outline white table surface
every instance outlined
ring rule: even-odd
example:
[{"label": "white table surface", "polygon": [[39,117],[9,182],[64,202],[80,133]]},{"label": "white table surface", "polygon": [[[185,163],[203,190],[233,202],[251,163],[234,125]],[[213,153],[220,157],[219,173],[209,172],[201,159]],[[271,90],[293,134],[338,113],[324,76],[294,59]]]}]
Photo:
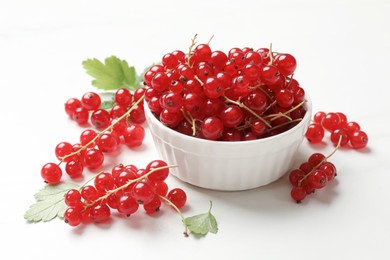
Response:
[{"label": "white table surface", "polygon": [[[390,17],[390,2],[385,0],[299,1],[201,1],[114,1],[82,1],[78,0],[56,1],[0,1],[0,79],[2,111],[1,116],[1,182],[0,259],[153,259],[258,259],[390,259],[390,154],[389,103]],[[210,198],[214,204],[213,212],[219,224],[219,232],[200,239],[193,237],[183,238],[181,221],[174,211],[166,207],[154,218],[140,212],[128,220],[116,217],[107,225],[90,225],[72,228],[58,220],[47,223],[29,224],[23,218],[23,214],[34,201],[33,194],[44,186],[39,173],[42,165],[55,159],[53,150],[56,144],[62,141],[76,142],[82,129],[64,115],[63,104],[69,97],[81,97],[82,93],[95,90],[90,84],[91,79],[84,71],[80,63],[85,59],[95,57],[101,59],[114,55],[126,60],[140,71],[174,49],[186,50],[194,33],[199,35],[198,42],[206,42],[214,33],[211,48],[227,51],[231,47],[266,47],[272,42],[274,51],[290,52],[299,60],[295,76],[313,100],[314,111],[343,112],[352,120],[357,121],[369,135],[369,146],[363,151],[346,150],[338,151],[331,160],[337,166],[339,174],[336,180],[324,189],[309,197],[300,205],[293,203],[289,197],[290,185],[285,177],[268,186],[242,192],[219,192],[206,190],[187,185],[170,176],[169,185],[180,187],[187,191],[188,203],[184,215],[189,216],[207,211]],[[142,148],[136,151],[123,148],[121,154],[105,164],[108,168],[117,162],[130,163],[143,167],[151,160],[158,158],[148,131]],[[305,140],[299,150],[296,165],[315,151],[330,153],[333,145],[312,148]]]}]

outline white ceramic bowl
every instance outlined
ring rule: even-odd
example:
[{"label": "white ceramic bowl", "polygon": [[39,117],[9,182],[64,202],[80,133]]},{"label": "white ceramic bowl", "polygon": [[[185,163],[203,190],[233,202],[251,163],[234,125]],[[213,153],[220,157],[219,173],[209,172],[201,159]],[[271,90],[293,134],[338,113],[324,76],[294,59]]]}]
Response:
[{"label": "white ceramic bowl", "polygon": [[162,159],[170,165],[178,165],[179,167],[171,169],[171,173],[183,181],[199,187],[216,190],[231,191],[247,190],[268,184],[282,177],[291,167],[293,162],[293,158],[303,139],[311,117],[311,102],[308,97],[305,106],[307,111],[302,121],[294,127],[283,133],[270,137],[251,141],[235,142],[211,141],[188,136],[180,133],[163,125],[152,113],[145,103],[145,109],[146,117],[157,151]]}]

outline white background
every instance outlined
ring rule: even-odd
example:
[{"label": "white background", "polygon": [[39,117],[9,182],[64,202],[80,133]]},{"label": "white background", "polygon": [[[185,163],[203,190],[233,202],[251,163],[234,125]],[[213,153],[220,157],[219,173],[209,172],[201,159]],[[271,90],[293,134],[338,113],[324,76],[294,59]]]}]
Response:
[{"label": "white background", "polygon": [[[0,50],[1,130],[0,249],[0,259],[120,259],[148,258],[166,259],[390,259],[390,179],[389,150],[390,144],[388,83],[390,52],[390,2],[385,0],[299,1],[251,1],[247,0],[235,1],[152,1],[88,1],[84,0],[50,1],[0,1]],[[293,203],[289,196],[290,186],[286,177],[270,185],[245,192],[216,192],[193,187],[170,177],[169,185],[183,188],[188,194],[188,204],[183,212],[187,216],[207,211],[209,199],[214,202],[213,212],[218,221],[220,230],[216,235],[210,234],[204,238],[183,238],[181,220],[168,206],[152,218],[140,211],[129,219],[114,217],[110,224],[81,226],[74,229],[58,220],[47,223],[29,224],[23,218],[23,214],[34,201],[33,194],[43,187],[39,169],[44,163],[55,160],[53,147],[61,141],[76,142],[82,130],[64,114],[63,104],[69,97],[80,97],[85,92],[94,90],[81,65],[82,60],[95,57],[101,60],[113,54],[126,60],[140,71],[166,54],[176,49],[186,50],[195,32],[199,35],[198,42],[206,42],[213,35],[212,48],[227,51],[233,47],[266,47],[272,42],[274,51],[293,53],[299,63],[295,76],[311,97],[315,111],[343,111],[351,120],[359,122],[369,136],[369,148],[362,151],[340,150],[332,158],[339,171],[337,179],[324,189],[309,197],[300,205]],[[143,167],[157,156],[148,131],[144,146],[136,150],[122,149],[121,155],[106,162],[107,169],[118,162],[131,163]],[[296,166],[316,150],[326,154],[332,151],[332,145],[312,147],[304,140],[297,156]]]}]

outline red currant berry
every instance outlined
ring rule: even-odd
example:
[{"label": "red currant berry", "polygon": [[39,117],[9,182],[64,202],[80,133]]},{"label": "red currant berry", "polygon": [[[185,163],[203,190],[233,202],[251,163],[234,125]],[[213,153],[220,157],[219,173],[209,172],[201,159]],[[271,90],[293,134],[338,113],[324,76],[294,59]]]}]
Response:
[{"label": "red currant berry", "polygon": [[333,163],[326,161],[328,162],[325,162],[318,167],[318,170],[321,170],[325,172],[327,176],[327,180],[329,181],[333,180],[336,175],[337,175],[337,171],[336,168]]},{"label": "red currant berry", "polygon": [[350,143],[353,149],[361,149],[366,147],[368,142],[368,138],[367,134],[364,131],[358,130],[356,131],[355,131],[351,134],[350,135]]},{"label": "red currant berry", "polygon": [[96,110],[99,109],[99,108],[101,104],[101,100],[100,96],[96,93],[92,92],[86,92],[82,97],[81,102],[84,108],[90,111]]},{"label": "red currant berry", "polygon": [[294,102],[294,96],[289,90],[285,89],[280,89],[276,94],[275,99],[278,105],[283,108],[288,108],[292,106]]},{"label": "red currant berry", "polygon": [[83,107],[77,107],[74,112],[72,117],[74,121],[76,121],[79,125],[83,125],[88,123],[89,115],[88,110]]},{"label": "red currant berry", "polygon": [[41,170],[41,175],[44,180],[49,184],[57,184],[60,182],[62,175],[62,171],[60,167],[57,164],[53,163],[48,163],[44,165]]},{"label": "red currant berry", "polygon": [[326,114],[325,112],[321,111],[317,112],[316,112],[313,117],[313,121],[316,123],[321,124],[323,119],[325,118]]},{"label": "red currant berry", "polygon": [[[58,160],[62,161],[62,156],[63,157],[71,153],[72,153],[72,146],[70,143],[66,142],[62,142],[58,144],[55,149],[55,154]],[[67,162],[71,160],[72,158],[72,156],[71,156],[64,159],[63,160],[63,161]]]},{"label": "red currant berry", "polygon": [[[97,132],[95,130],[91,129],[87,129],[82,132],[80,136],[80,144],[83,146],[87,145],[89,143],[97,136]],[[95,146],[95,143],[93,142],[87,147],[91,147],[91,148]]]},{"label": "red currant berry", "polygon": [[283,76],[288,76],[294,73],[295,70],[297,65],[296,59],[291,55],[289,54],[277,54],[275,57],[274,61],[274,65],[277,66],[281,74],[285,75]]},{"label": "red currant berry", "polygon": [[222,84],[222,83],[218,78],[214,77],[208,77],[206,80],[204,85],[203,86],[203,90],[205,95],[209,98],[213,99],[218,98],[222,96],[224,92],[224,88],[225,88]]},{"label": "red currant berry", "polygon": [[159,183],[155,183],[155,187],[156,193],[157,194],[161,196],[166,196],[168,192],[168,184],[167,186],[166,182],[161,182]]},{"label": "red currant berry", "polygon": [[110,125],[111,117],[109,112],[103,109],[98,109],[94,111],[93,112],[91,115],[91,121],[92,125],[99,129],[103,129],[108,127]]},{"label": "red currant berry", "polygon": [[224,126],[222,120],[217,117],[211,116],[212,117],[205,118],[201,125],[201,132],[204,137],[209,140],[215,140],[220,138],[223,134]]},{"label": "red currant berry", "polygon": [[167,196],[168,200],[173,203],[176,207],[180,208],[184,206],[186,202],[187,198],[186,194],[183,190],[179,188],[175,188],[170,191],[169,192]]},{"label": "red currant berry", "polygon": [[65,197],[64,200],[66,205],[70,207],[75,207],[81,205],[81,196],[80,192],[76,189],[70,189],[65,193]]},{"label": "red currant berry", "polygon": [[159,197],[157,196],[155,196],[152,201],[146,204],[143,204],[143,207],[146,213],[149,214],[153,214],[159,211],[159,209],[161,205],[161,201]]},{"label": "red currant berry", "polygon": [[300,181],[304,178],[305,174],[301,169],[295,169],[291,171],[289,175],[289,179],[290,183],[294,186],[299,186]]},{"label": "red currant berry", "polygon": [[72,119],[73,117],[74,112],[75,114],[76,109],[82,106],[81,101],[78,99],[74,98],[70,98],[70,99],[66,101],[65,106],[65,111]]},{"label": "red currant berry", "polygon": [[103,164],[104,160],[104,156],[101,150],[93,148],[88,148],[84,156],[84,166],[92,170],[95,169],[99,168]]},{"label": "red currant berry", "polygon": [[77,208],[71,208],[73,207],[66,209],[65,214],[64,212],[64,217],[65,223],[69,224],[71,226],[78,226],[81,222],[82,220],[81,215],[81,211]]},{"label": "red currant berry", "polygon": [[225,127],[230,128],[236,127],[237,126],[241,124],[244,118],[244,115],[241,109],[241,108],[236,105],[228,105],[222,111],[220,115],[220,119],[221,119]]},{"label": "red currant berry", "polygon": [[306,190],[304,187],[300,187],[294,186],[291,190],[291,195],[292,199],[293,199],[298,203],[300,203],[306,196],[307,195]]},{"label": "red currant berry", "polygon": [[314,123],[312,124],[310,124],[305,134],[305,136],[309,142],[314,144],[317,143],[321,142],[323,140],[325,133],[324,129],[320,124]]},{"label": "red currant berry", "polygon": [[323,118],[322,123],[321,121],[323,127],[327,130],[332,131],[339,127],[340,119],[338,115],[336,113],[330,112],[331,113],[327,113],[325,117]]},{"label": "red currant berry", "polygon": [[310,173],[309,178],[308,176],[308,181],[311,187],[315,188],[316,189],[320,189],[326,186],[327,182],[328,182],[327,178],[327,174],[323,171],[318,169]]},{"label": "red currant berry", "polygon": [[[155,171],[149,175],[148,176],[148,180],[154,183],[159,183],[165,181],[169,174],[169,170],[170,169],[166,168],[156,171]],[[167,163],[161,160],[154,160],[147,165],[146,170],[148,172],[161,167],[166,167],[167,165]]]},{"label": "red currant berry", "polygon": [[121,88],[117,90],[115,94],[115,102],[119,105],[125,107],[127,107],[131,105],[133,100],[133,98],[129,90],[125,88]]},{"label": "red currant berry", "polygon": [[118,212],[123,214],[129,216],[134,213],[138,210],[139,206],[138,202],[132,197],[130,193],[127,192],[122,194],[117,197],[117,208]]},{"label": "red currant berry", "polygon": [[135,184],[132,191],[132,196],[140,203],[146,204],[152,201],[155,195],[155,189],[153,185],[148,182],[144,181],[142,181]]},{"label": "red currant berry", "polygon": [[117,150],[118,146],[118,140],[116,136],[114,134],[110,133],[103,133],[97,140],[97,142],[96,142],[99,149],[100,150],[105,153],[111,153]]},{"label": "red currant berry", "polygon": [[110,208],[104,203],[100,203],[102,204],[98,204],[91,206],[91,210],[90,214],[93,221],[97,223],[107,222],[110,218],[111,212],[110,213]]},{"label": "red currant berry", "polygon": [[72,178],[77,178],[81,176],[82,176],[83,171],[84,167],[81,161],[77,160],[71,160],[66,163],[65,168],[66,173]]},{"label": "red currant berry", "polygon": [[137,124],[132,124],[126,128],[123,134],[124,140],[126,145],[132,148],[139,146],[142,144],[145,137],[145,131],[143,127],[141,125]]},{"label": "red currant berry", "polygon": [[111,190],[115,188],[115,183],[114,179],[110,173],[106,172],[102,172],[97,175],[94,180],[94,185],[97,191],[101,191],[105,192]]},{"label": "red currant berry", "polygon": [[333,130],[330,136],[331,141],[335,147],[336,146],[339,144],[340,141],[340,146],[346,146],[349,142],[349,136],[347,131],[343,129],[340,128]]},{"label": "red currant berry", "polygon": [[326,160],[325,154],[324,156],[322,153],[315,153],[313,154],[308,158],[308,162],[315,166],[318,166]]},{"label": "red currant berry", "polygon": [[81,195],[83,199],[87,202],[92,202],[99,198],[99,195],[95,187],[91,185],[87,185],[83,187],[82,187],[81,191]]}]

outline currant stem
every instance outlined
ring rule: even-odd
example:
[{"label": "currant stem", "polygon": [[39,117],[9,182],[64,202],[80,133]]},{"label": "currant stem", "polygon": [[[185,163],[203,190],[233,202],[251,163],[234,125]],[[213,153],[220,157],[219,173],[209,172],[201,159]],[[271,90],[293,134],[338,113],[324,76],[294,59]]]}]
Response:
[{"label": "currant stem", "polygon": [[142,176],[138,178],[131,180],[130,180],[124,184],[123,185],[111,190],[107,190],[105,195],[100,197],[94,201],[86,205],[86,207],[90,206],[98,202],[108,198],[111,195],[117,192],[126,188],[132,184],[140,181],[146,178],[151,174],[154,172],[161,170],[173,168],[178,167],[178,165],[167,165],[169,166],[164,166],[152,169],[149,172]]},{"label": "currant stem", "polygon": [[214,38],[214,33],[206,44],[209,45],[213,38]]},{"label": "currant stem", "polygon": [[[279,113],[275,115],[276,114],[270,115],[268,116],[273,117],[269,120],[272,121],[273,121],[281,117],[286,117],[286,115],[292,112],[297,109],[303,105],[308,101],[306,99],[304,100],[297,105],[288,110],[283,113]],[[292,120],[289,116],[288,118],[291,120]]]},{"label": "currant stem", "polygon": [[160,195],[158,195],[159,198],[163,200],[170,206],[174,208],[180,216],[182,220],[184,227],[185,225],[185,229],[183,233],[187,238],[189,236],[187,224],[184,216],[178,207],[175,205],[168,199]]},{"label": "currant stem", "polygon": [[193,38],[191,40],[191,45],[189,46],[189,50],[187,58],[187,65],[190,67],[192,67],[190,63],[190,58],[192,51],[192,50],[196,43],[197,34],[195,34]]},{"label": "currant stem", "polygon": [[225,96],[224,96],[226,101],[233,104],[237,105],[242,108],[243,108],[249,112],[264,123],[268,128],[269,128],[273,127],[263,118],[259,115],[244,104],[241,102],[236,101],[232,100]]},{"label": "currant stem", "polygon": [[273,63],[273,58],[272,47],[272,43],[270,43],[270,48],[269,49],[268,56],[270,57],[270,61],[269,61],[268,65],[272,65]]},{"label": "currant stem", "polygon": [[93,143],[101,136],[106,132],[110,130],[120,121],[124,118],[128,116],[135,108],[144,98],[144,95],[143,95],[134,103],[128,111],[103,130],[97,133],[97,135],[86,144],[85,145],[80,147],[77,151],[73,152],[62,157],[61,156],[61,161],[60,163],[64,161],[67,158],[80,153],[83,150]]}]

